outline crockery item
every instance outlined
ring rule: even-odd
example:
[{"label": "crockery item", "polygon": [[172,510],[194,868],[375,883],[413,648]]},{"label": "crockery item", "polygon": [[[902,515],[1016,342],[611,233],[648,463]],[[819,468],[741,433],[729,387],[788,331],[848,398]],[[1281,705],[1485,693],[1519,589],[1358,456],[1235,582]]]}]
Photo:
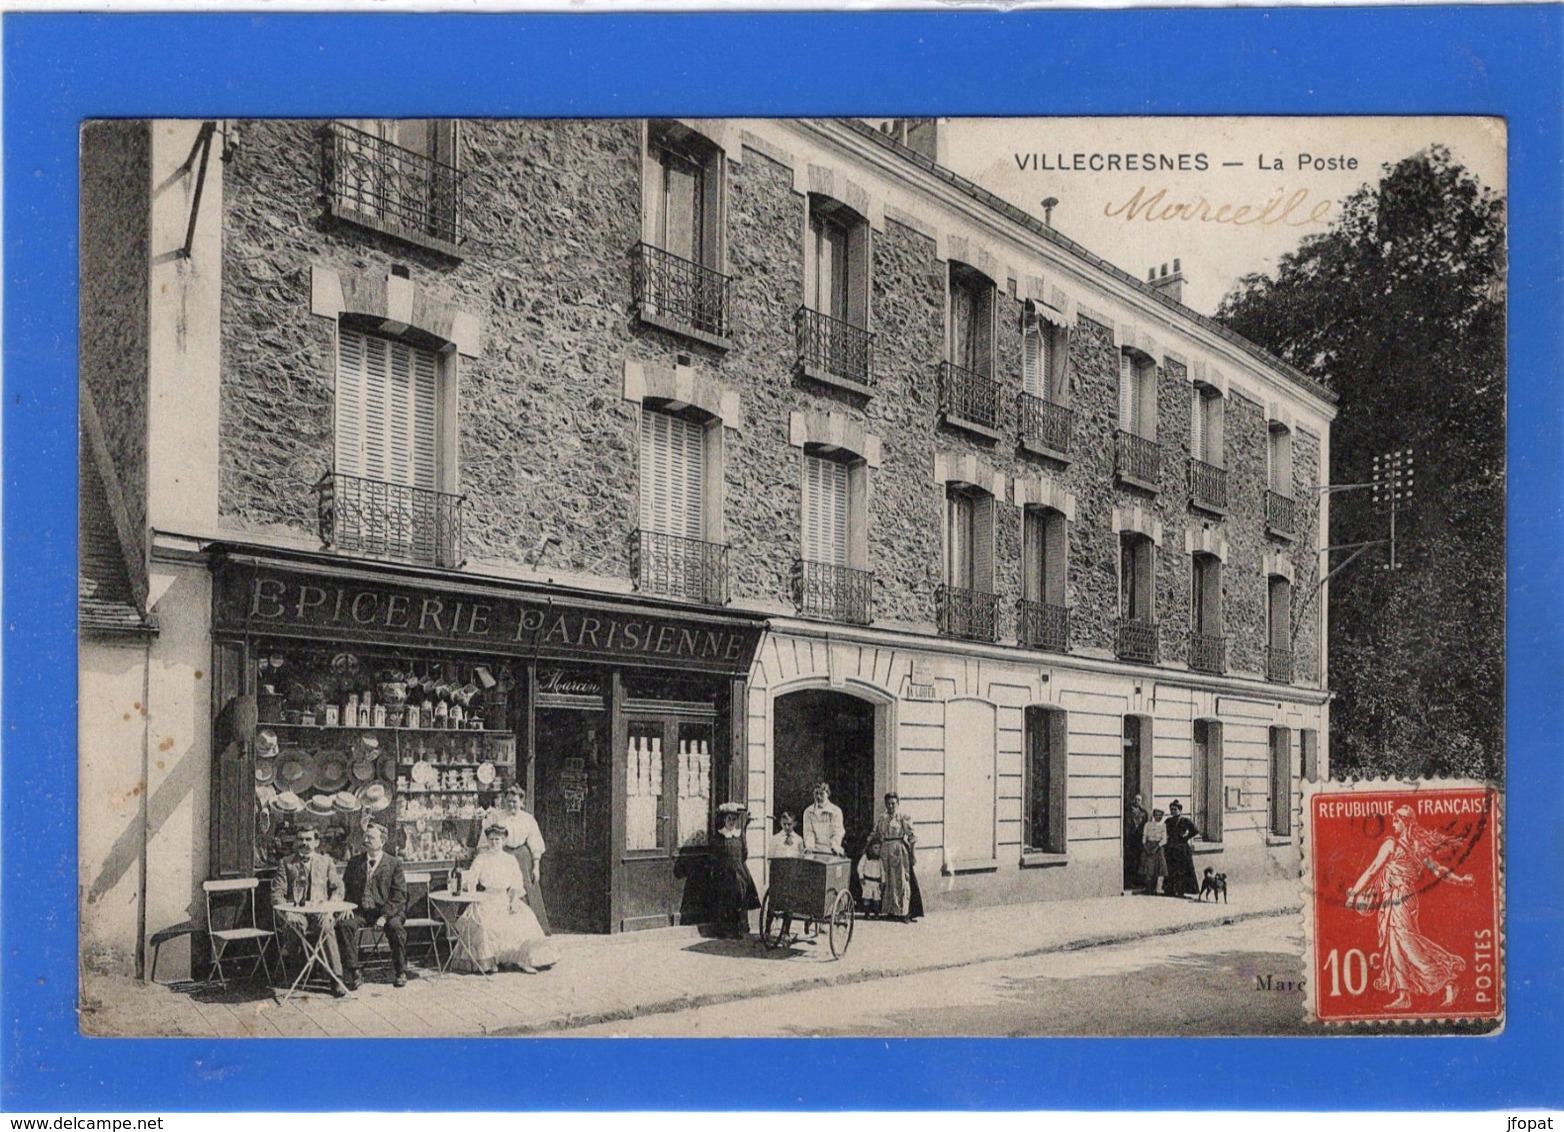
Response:
[{"label": "crockery item", "polygon": [[300,713],[300,724],[306,726],[314,726],[316,721],[315,713],[308,711]]},{"label": "crockery item", "polygon": [[421,785],[427,785],[433,782],[437,776],[433,767],[426,761],[420,760],[413,765],[411,773],[412,781]]},{"label": "crockery item", "polygon": [[385,781],[389,782],[397,778],[395,757],[388,753],[380,759],[378,766],[378,776]]},{"label": "crockery item", "polygon": [[478,767],[476,773],[476,779],[480,784],[487,785],[493,783],[496,777],[496,772],[493,764],[488,761],[484,761]]},{"label": "crockery item", "polygon": [[350,775],[347,755],[339,751],[323,751],[315,757],[315,784],[317,788],[328,793],[335,793],[347,785]]},{"label": "crockery item", "polygon": [[357,799],[362,808],[371,812],[378,812],[384,810],[390,805],[391,799],[390,794],[384,784],[375,782],[358,790]]},{"label": "crockery item", "polygon": [[333,795],[318,793],[311,796],[307,805],[307,812],[316,816],[327,816],[334,813]]},{"label": "crockery item", "polygon": [[315,781],[313,764],[309,757],[300,751],[293,750],[279,760],[276,777],[279,784],[287,790],[296,793],[309,789]]},{"label": "crockery item", "polygon": [[286,790],[276,795],[271,803],[271,807],[274,812],[282,814],[296,814],[304,811],[304,804],[297,794],[291,790]]},{"label": "crockery item", "polygon": [[276,767],[274,761],[269,760],[257,762],[254,769],[254,777],[258,783],[270,783],[274,780]]},{"label": "crockery item", "polygon": [[338,812],[349,813],[358,812],[361,808],[361,803],[358,797],[350,791],[344,789],[331,798],[333,807]]},{"label": "crockery item", "polygon": [[278,796],[276,789],[270,785],[257,785],[255,792],[258,805],[263,808],[270,808],[271,804]]},{"label": "crockery item", "polygon": [[340,717],[338,705],[326,705],[324,712],[324,719],[323,724],[327,727],[337,727],[340,723]]}]

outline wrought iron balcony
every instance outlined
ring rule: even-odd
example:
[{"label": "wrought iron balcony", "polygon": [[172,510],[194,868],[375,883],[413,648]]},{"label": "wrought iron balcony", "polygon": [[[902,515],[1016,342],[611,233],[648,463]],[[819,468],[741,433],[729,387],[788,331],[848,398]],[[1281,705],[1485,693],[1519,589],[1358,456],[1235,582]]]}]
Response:
[{"label": "wrought iron balcony", "polygon": [[1225,514],[1228,507],[1228,470],[1191,458],[1188,466],[1191,500],[1194,506],[1213,513]]},{"label": "wrought iron balcony", "polygon": [[992,434],[997,434],[1000,424],[1001,385],[983,375],[950,362],[944,362],[941,366],[939,383],[940,411],[946,421],[959,426],[976,426]]},{"label": "wrought iron balcony", "polygon": [[1115,461],[1115,471],[1119,477],[1151,490],[1156,490],[1160,477],[1160,446],[1157,442],[1121,429],[1116,432]]},{"label": "wrought iron balcony", "polygon": [[1227,637],[1209,635],[1193,632],[1190,638],[1188,665],[1191,670],[1211,674],[1224,674],[1227,669]]},{"label": "wrought iron balcony", "polygon": [[794,561],[793,574],[794,601],[799,611],[805,615],[854,624],[867,624],[872,620],[873,572],[803,559]]},{"label": "wrought iron balcony", "polygon": [[630,546],[631,567],[639,590],[709,604],[724,604],[727,599],[727,546],[649,530],[636,530],[632,536]]},{"label": "wrought iron balcony", "polygon": [[1292,498],[1269,489],[1266,496],[1266,529],[1268,533],[1290,539],[1296,537],[1296,502]]},{"label": "wrought iron balcony", "polygon": [[332,214],[454,253],[463,236],[463,206],[464,174],[455,167],[346,124],[334,121],[326,127],[326,182]]},{"label": "wrought iron balcony", "polygon": [[798,368],[808,377],[845,383],[861,392],[868,393],[874,384],[874,351],[875,335],[862,328],[820,312],[800,307],[794,318]]},{"label": "wrought iron balcony", "polygon": [[462,520],[466,497],[328,471],[317,484],[318,530],[324,545],[343,552],[454,569],[462,564]]},{"label": "wrought iron balcony", "polygon": [[957,587],[941,585],[935,591],[937,620],[940,632],[952,636],[987,642],[997,641],[999,600],[998,595]]},{"label": "wrought iron balcony", "polygon": [[1158,623],[1154,621],[1121,618],[1116,625],[1115,652],[1120,659],[1143,663],[1156,664],[1158,660]]},{"label": "wrought iron balcony", "polygon": [[1289,684],[1294,680],[1294,654],[1292,649],[1267,647],[1267,656],[1266,679],[1271,682]]},{"label": "wrought iron balcony", "polygon": [[1067,607],[1045,603],[1022,600],[1017,602],[1018,624],[1018,639],[1023,646],[1058,653],[1067,652],[1069,647],[1069,611]]},{"label": "wrought iron balcony", "polygon": [[1070,408],[1024,392],[1018,395],[1017,407],[1018,429],[1021,444],[1032,450],[1063,456],[1070,455],[1075,414]]},{"label": "wrought iron balcony", "polygon": [[633,297],[642,319],[678,332],[692,332],[724,341],[730,337],[731,278],[704,265],[644,243],[634,246],[632,275]]}]

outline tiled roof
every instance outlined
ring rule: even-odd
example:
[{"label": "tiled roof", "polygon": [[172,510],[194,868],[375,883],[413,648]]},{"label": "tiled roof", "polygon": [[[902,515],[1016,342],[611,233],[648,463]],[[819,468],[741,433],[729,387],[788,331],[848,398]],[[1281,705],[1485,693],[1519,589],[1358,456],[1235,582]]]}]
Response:
[{"label": "tiled roof", "polygon": [[78,596],[79,628],[82,633],[139,633],[155,631],[139,608],[119,542],[106,491],[91,454],[82,445],[78,566]]},{"label": "tiled roof", "polygon": [[1263,349],[1221,323],[1178,302],[1162,291],[1107,261],[1026,212],[972,181],[966,179],[859,119],[837,119],[856,132],[899,154],[969,196],[1039,236],[1081,258],[1096,268],[1131,286],[1177,313],[1224,339],[1315,395],[1334,404],[1340,396],[1323,383]]}]

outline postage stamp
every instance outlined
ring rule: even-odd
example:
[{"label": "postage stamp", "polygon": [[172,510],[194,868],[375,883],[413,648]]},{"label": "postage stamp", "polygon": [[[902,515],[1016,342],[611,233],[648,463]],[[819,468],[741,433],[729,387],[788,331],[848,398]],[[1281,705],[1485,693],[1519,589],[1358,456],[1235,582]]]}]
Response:
[{"label": "postage stamp", "polygon": [[1478,782],[1443,780],[1398,783],[1383,781],[1306,784],[1304,796],[1305,933],[1308,1019],[1321,1023],[1458,1022],[1502,1019],[1504,1004],[1499,792]]}]

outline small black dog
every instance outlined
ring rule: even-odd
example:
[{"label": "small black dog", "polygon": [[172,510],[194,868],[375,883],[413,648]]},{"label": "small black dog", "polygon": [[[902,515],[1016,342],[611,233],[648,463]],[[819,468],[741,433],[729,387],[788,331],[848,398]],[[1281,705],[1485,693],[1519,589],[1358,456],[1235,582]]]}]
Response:
[{"label": "small black dog", "polygon": [[1228,902],[1227,891],[1227,877],[1225,873],[1216,873],[1213,868],[1207,867],[1204,872],[1198,899],[1203,900],[1209,892],[1214,903],[1219,893],[1224,904]]}]

